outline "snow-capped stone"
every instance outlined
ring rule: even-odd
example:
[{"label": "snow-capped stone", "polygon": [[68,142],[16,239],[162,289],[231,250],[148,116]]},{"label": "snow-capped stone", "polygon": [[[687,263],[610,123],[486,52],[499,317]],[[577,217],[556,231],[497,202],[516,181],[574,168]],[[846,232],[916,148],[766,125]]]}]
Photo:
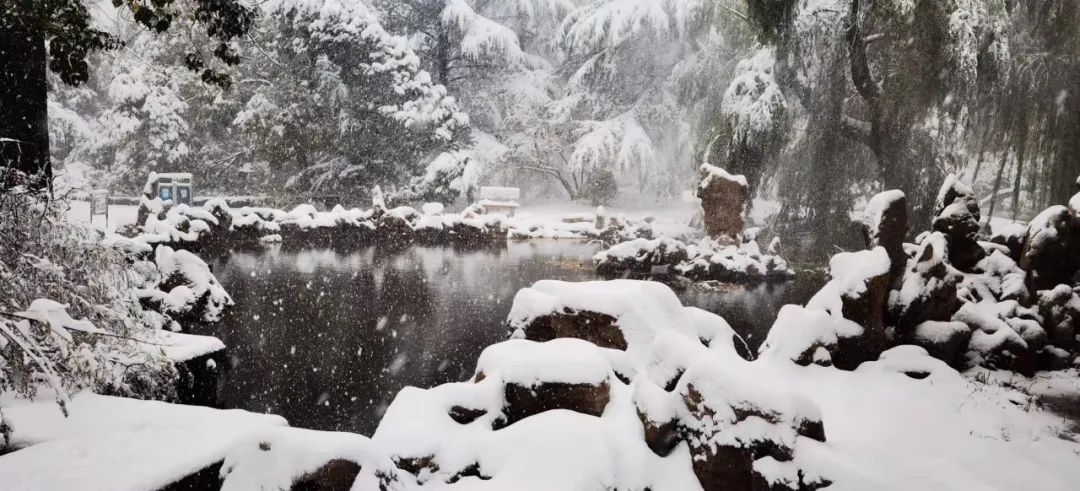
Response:
[{"label": "snow-capped stone", "polygon": [[1071,282],[1072,271],[1067,267],[1070,262],[1070,248],[1069,239],[1073,226],[1073,216],[1066,207],[1058,205],[1050,207],[1037,215],[1029,224],[1023,251],[1019,263],[1021,268],[1029,272],[1028,281],[1030,291],[1050,289],[1059,284]]},{"label": "snow-capped stone", "polygon": [[903,274],[907,260],[907,256],[904,251],[903,243],[907,232],[908,223],[906,199],[904,193],[899,190],[890,190],[878,194],[871,198],[863,212],[863,218],[862,222],[865,228],[867,248],[872,249],[879,246],[883,247],[888,254],[891,263],[890,272],[890,284],[897,282]]},{"label": "snow-capped stone", "polygon": [[701,178],[696,195],[700,198],[704,216],[705,227],[707,234],[715,238],[726,237],[737,242],[736,238],[743,232],[745,206],[749,195],[749,188],[745,177],[740,175],[732,175],[720,168],[704,163],[700,168]]}]

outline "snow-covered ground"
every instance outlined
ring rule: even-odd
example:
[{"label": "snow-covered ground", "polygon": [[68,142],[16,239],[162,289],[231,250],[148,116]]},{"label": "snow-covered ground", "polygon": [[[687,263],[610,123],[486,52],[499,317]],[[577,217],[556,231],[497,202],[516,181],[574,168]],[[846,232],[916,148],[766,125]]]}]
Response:
[{"label": "snow-covered ground", "polygon": [[121,205],[113,204],[109,205],[109,213],[106,227],[106,216],[103,214],[98,214],[91,216],[91,209],[89,201],[83,201],[71,200],[67,216],[68,220],[74,223],[91,223],[98,226],[104,227],[110,231],[114,231],[121,227],[135,223],[139,206],[129,205]]},{"label": "snow-covered ground", "polygon": [[0,488],[7,490],[147,490],[158,489],[189,474],[221,461],[230,447],[242,436],[256,429],[286,425],[285,419],[277,416],[256,414],[235,410],[228,411],[98,395],[84,392],[72,397],[68,409],[70,414],[66,419],[52,398],[45,395],[33,401],[0,398],[4,419],[13,429],[12,444],[17,447],[29,447],[0,457]]}]

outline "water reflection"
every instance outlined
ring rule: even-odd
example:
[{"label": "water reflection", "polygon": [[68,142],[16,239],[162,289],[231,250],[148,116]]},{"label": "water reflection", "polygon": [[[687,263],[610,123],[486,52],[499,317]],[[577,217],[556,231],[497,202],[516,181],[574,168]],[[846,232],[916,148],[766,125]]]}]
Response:
[{"label": "water reflection", "polygon": [[[588,261],[598,246],[578,242],[553,240],[509,243],[505,249],[463,251],[440,247],[411,247],[393,252],[374,247],[345,252],[326,249],[287,251],[276,247],[254,252],[235,252],[214,262],[214,271],[238,304],[226,318],[210,330],[229,346],[230,366],[221,387],[223,406],[280,414],[295,426],[371,434],[392,397],[405,385],[427,387],[471,377],[476,358],[485,347],[506,338],[504,323],[515,292],[541,279],[586,280],[597,279]],[[805,301],[816,287],[797,283],[682,292],[683,301],[724,315],[737,330],[747,333],[756,346],[782,303]]]}]

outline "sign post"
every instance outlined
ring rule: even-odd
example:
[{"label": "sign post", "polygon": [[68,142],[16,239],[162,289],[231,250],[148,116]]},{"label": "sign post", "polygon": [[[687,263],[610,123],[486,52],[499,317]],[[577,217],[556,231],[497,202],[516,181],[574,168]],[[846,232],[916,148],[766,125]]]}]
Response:
[{"label": "sign post", "polygon": [[108,191],[103,189],[98,189],[91,192],[90,206],[91,214],[90,221],[93,222],[93,217],[98,214],[104,214],[106,222],[105,224],[106,230],[108,227],[109,218],[108,213]]}]

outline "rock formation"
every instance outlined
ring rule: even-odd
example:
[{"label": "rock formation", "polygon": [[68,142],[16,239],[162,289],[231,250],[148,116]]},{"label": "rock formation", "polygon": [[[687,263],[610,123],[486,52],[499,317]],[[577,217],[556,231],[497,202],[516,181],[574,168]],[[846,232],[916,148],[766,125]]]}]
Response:
[{"label": "rock formation", "polygon": [[742,234],[744,223],[743,215],[749,195],[749,188],[745,177],[732,175],[720,168],[706,164],[700,167],[701,178],[697,191],[697,195],[701,200],[706,233],[710,236],[719,239],[725,237],[733,243],[738,243],[738,237]]}]

